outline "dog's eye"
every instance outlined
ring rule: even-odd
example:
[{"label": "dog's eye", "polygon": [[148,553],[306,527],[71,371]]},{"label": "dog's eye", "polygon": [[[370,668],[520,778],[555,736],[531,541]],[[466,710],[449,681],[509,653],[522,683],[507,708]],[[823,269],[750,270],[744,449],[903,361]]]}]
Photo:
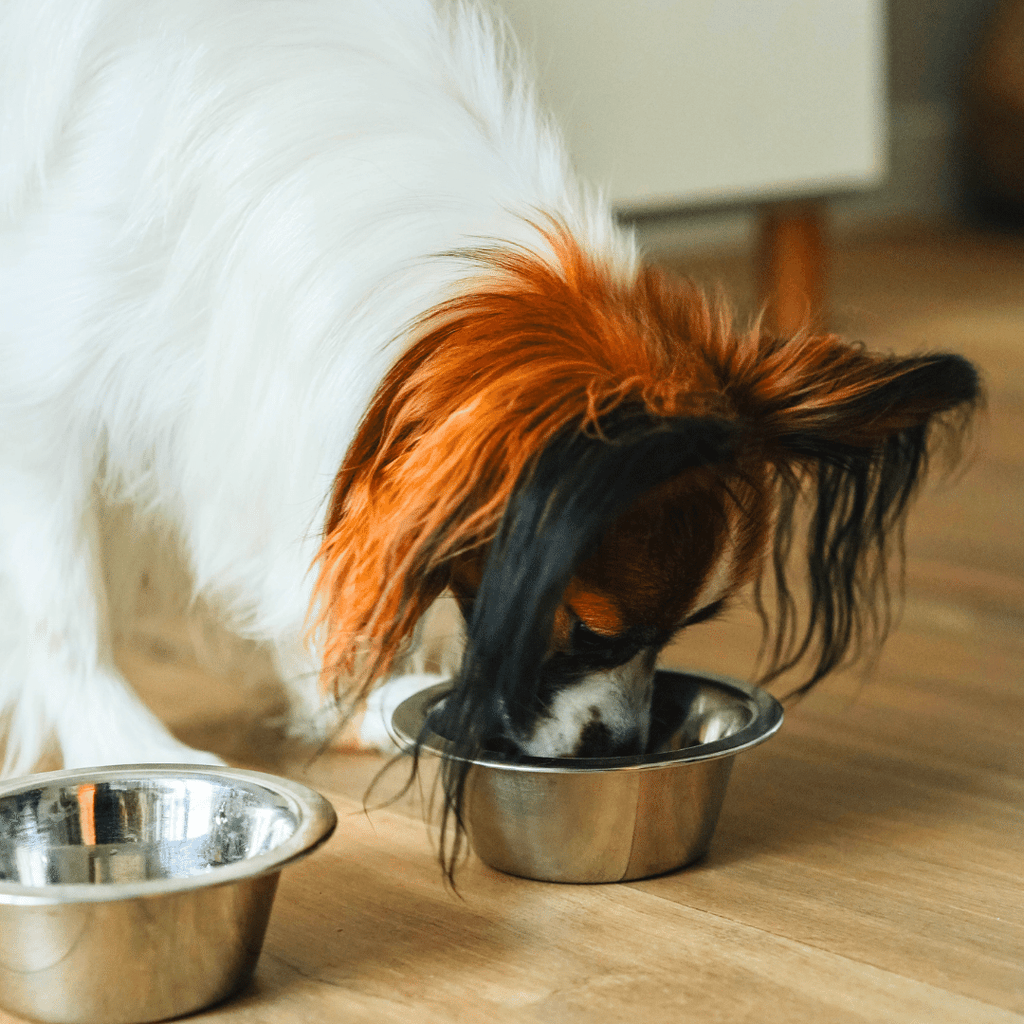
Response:
[{"label": "dog's eye", "polygon": [[613,638],[599,634],[587,627],[582,621],[577,619],[573,626],[570,639],[572,650],[576,653],[593,653],[607,650]]}]

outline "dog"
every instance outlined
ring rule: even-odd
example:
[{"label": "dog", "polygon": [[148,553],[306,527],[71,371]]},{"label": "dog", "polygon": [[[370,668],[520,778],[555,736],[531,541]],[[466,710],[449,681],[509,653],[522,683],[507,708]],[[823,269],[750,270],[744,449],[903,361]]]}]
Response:
[{"label": "dog", "polygon": [[[0,457],[0,701],[7,732],[5,773],[29,771],[52,736],[69,766],[141,761],[212,761],[175,740],[135,696],[114,665],[108,582],[100,555],[98,509],[104,501],[130,505],[136,522],[176,536],[201,594],[236,632],[270,646],[301,718],[313,722],[318,699],[347,709],[384,685],[399,686],[419,622],[442,594],[455,597],[466,633],[441,723],[456,752],[565,757],[638,753],[646,742],[657,652],[687,627],[717,616],[743,587],[762,580],[773,673],[803,665],[802,691],[869,644],[886,596],[885,565],[927,464],[937,424],[959,437],[980,397],[977,370],[957,354],[881,355],[811,329],[783,339],[758,325],[740,330],[722,303],[642,263],[634,236],[617,225],[606,203],[576,179],[552,121],[542,113],[501,23],[466,3],[437,9],[429,0],[7,0],[0,13]],[[448,810],[458,824],[465,766],[451,761],[444,780]],[[805,565],[808,612],[798,616],[792,560]]]}]

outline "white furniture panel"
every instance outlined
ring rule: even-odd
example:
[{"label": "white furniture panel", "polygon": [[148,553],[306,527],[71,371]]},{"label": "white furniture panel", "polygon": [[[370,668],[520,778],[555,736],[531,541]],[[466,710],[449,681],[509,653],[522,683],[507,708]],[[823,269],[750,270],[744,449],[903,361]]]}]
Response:
[{"label": "white furniture panel", "polygon": [[710,203],[816,195],[877,184],[884,170],[883,23],[882,0],[501,0],[501,5],[538,69],[542,94],[560,120],[580,171],[606,190],[618,208],[634,212]]}]

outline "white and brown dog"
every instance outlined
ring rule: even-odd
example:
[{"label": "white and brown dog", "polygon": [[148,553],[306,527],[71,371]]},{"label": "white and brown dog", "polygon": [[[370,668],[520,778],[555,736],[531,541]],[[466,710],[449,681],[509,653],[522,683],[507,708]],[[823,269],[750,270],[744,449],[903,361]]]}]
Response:
[{"label": "white and brown dog", "polygon": [[[639,751],[645,740],[656,655],[682,628],[715,615],[741,586],[766,574],[779,601],[771,616],[777,666],[806,661],[809,686],[855,649],[884,589],[882,566],[926,461],[932,421],[968,411],[979,395],[975,370],[957,355],[876,356],[829,335],[742,332],[693,288],[640,265],[633,240],[573,177],[555,131],[537,110],[501,32],[472,6],[401,0],[9,0],[0,7],[0,684],[8,773],[28,770],[52,735],[69,765],[208,758],[177,743],[133,695],[114,666],[97,528],[97,500],[132,502],[140,518],[177,534],[201,594],[210,595],[235,630],[271,645],[298,692],[312,677],[344,703],[388,681],[424,612],[443,591],[454,594],[466,618],[465,650],[445,718],[458,746],[562,756]],[[805,552],[811,612],[797,629],[785,569],[791,547]],[[810,503],[809,533],[795,535],[800,498]],[[457,773],[446,781],[452,808],[461,789]]]}]

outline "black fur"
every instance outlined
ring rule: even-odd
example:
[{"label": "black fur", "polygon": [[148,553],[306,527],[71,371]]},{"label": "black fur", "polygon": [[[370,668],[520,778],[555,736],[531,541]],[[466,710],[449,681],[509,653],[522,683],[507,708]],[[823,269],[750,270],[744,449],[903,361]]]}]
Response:
[{"label": "black fur", "polygon": [[[786,455],[778,470],[778,508],[770,578],[759,581],[755,593],[770,656],[762,684],[778,677],[812,656],[813,668],[789,696],[802,695],[833,670],[882,644],[892,625],[892,616],[887,569],[893,552],[902,572],[905,522],[910,503],[927,467],[932,428],[940,417],[954,410],[966,412],[980,400],[978,373],[969,362],[955,355],[903,359],[899,376],[834,409],[817,428],[779,437]],[[806,543],[805,573],[808,598],[804,629],[790,583],[795,533],[801,524],[798,514],[806,491],[811,491]],[[863,441],[864,431],[894,418],[917,421],[868,444]],[[774,585],[774,607],[769,611],[763,583]]]}]

